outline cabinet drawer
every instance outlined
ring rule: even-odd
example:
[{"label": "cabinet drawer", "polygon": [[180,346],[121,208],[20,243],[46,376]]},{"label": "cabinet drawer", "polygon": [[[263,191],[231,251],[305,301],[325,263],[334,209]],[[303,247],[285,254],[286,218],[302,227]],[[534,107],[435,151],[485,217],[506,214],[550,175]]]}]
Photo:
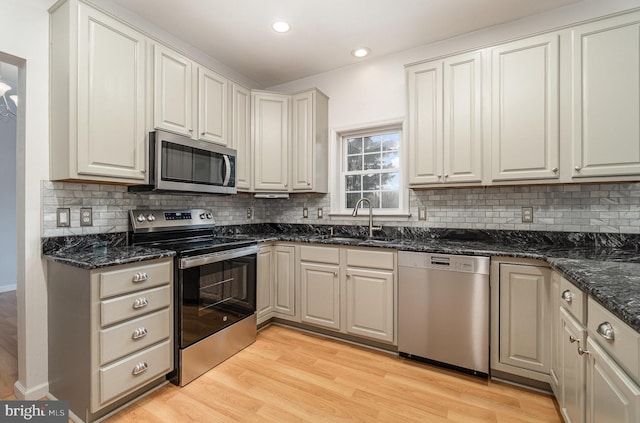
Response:
[{"label": "cabinet drawer", "polygon": [[[597,342],[623,367],[637,380],[640,380],[639,352],[640,348],[640,335],[634,330],[612,314],[590,297],[588,300],[588,325],[589,335]],[[613,333],[613,340],[607,340],[598,330],[599,325],[609,323]]]},{"label": "cabinet drawer", "polygon": [[110,271],[106,271],[99,274],[100,288],[100,299],[105,298],[169,283],[171,281],[173,269],[173,260],[166,260],[166,261],[143,265],[137,265]]},{"label": "cabinet drawer", "polygon": [[171,288],[169,284],[161,287],[137,292],[127,295],[102,301],[100,306],[101,318],[101,324],[103,327],[128,319],[143,315],[148,313],[169,306],[171,299]]},{"label": "cabinet drawer", "polygon": [[111,328],[100,330],[99,334],[100,350],[100,365],[110,362],[156,343],[170,336],[172,328],[172,318],[169,307],[161,311],[153,313],[137,319],[132,320]]},{"label": "cabinet drawer", "polygon": [[167,341],[140,352],[123,360],[102,368],[99,371],[99,400],[101,406],[122,396],[148,382],[164,374],[168,373],[171,369],[171,342]]},{"label": "cabinet drawer", "polygon": [[564,277],[560,277],[560,305],[564,307],[582,324],[585,322],[586,296],[582,291],[566,279]]},{"label": "cabinet drawer", "polygon": [[300,246],[300,260],[302,261],[317,262],[333,264],[339,264],[339,248],[333,247],[307,246]]},{"label": "cabinet drawer", "polygon": [[394,252],[386,251],[380,251],[376,249],[347,249],[346,255],[347,257],[346,261],[348,266],[369,268],[393,270],[394,268]]}]

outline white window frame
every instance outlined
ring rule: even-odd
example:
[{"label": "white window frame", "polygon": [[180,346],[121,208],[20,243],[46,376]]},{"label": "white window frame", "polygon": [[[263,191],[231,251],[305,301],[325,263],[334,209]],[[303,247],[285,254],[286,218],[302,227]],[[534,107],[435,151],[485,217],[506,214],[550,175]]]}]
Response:
[{"label": "white window frame", "polygon": [[333,142],[330,147],[330,154],[333,158],[329,173],[333,176],[331,202],[331,217],[339,219],[355,219],[360,220],[368,215],[368,209],[360,210],[357,217],[352,217],[352,209],[346,209],[345,186],[344,182],[345,172],[345,158],[346,154],[345,139],[379,134],[386,132],[398,132],[400,136],[399,151],[400,158],[399,209],[387,209],[373,208],[373,215],[397,218],[397,220],[405,220],[409,218],[409,194],[406,182],[406,165],[407,161],[405,155],[405,131],[403,119],[396,119],[387,121],[340,128],[333,131]]}]

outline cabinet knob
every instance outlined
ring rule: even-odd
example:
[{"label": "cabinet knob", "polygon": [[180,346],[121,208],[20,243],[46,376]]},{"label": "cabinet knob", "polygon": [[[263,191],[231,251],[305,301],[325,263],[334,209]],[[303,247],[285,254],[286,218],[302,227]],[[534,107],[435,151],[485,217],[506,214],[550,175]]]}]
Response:
[{"label": "cabinet knob", "polygon": [[438,179],[442,178],[442,174],[438,174],[437,177]]},{"label": "cabinet knob", "polygon": [[584,349],[580,346],[578,346],[577,350],[579,355],[590,354],[590,351]]},{"label": "cabinet knob", "polygon": [[562,299],[568,303],[571,303],[573,298],[573,295],[570,290],[566,290],[562,292],[561,297]]},{"label": "cabinet knob", "polygon": [[602,322],[597,328],[597,333],[602,336],[605,340],[611,341],[615,340],[614,330],[612,326],[609,322]]},{"label": "cabinet knob", "polygon": [[146,169],[141,169],[141,173],[145,174],[146,173]]},{"label": "cabinet knob", "polygon": [[556,167],[555,166],[552,170],[553,173],[557,173],[558,172],[558,168]]},{"label": "cabinet knob", "polygon": [[202,131],[201,136],[205,136],[205,132],[203,132]]},{"label": "cabinet knob", "polygon": [[577,338],[572,335],[570,335],[569,338],[570,343],[580,342],[580,339]]},{"label": "cabinet knob", "polygon": [[445,179],[448,178],[449,175],[448,174],[444,174],[444,177]]},{"label": "cabinet knob", "polygon": [[307,186],[310,186],[312,184],[309,182],[307,182]]},{"label": "cabinet knob", "polygon": [[284,187],[288,187],[288,184],[286,183],[285,182]]},{"label": "cabinet knob", "polygon": [[336,277],[338,276],[338,272],[335,272],[333,273],[335,278]]},{"label": "cabinet knob", "polygon": [[145,362],[140,362],[133,368],[132,373],[134,376],[138,375],[142,373],[148,369],[148,364]]},{"label": "cabinet knob", "polygon": [[133,282],[142,282],[148,280],[148,274],[145,272],[139,272],[135,274],[132,279]]},{"label": "cabinet knob", "polygon": [[580,171],[581,170],[581,166],[575,166],[575,168],[573,168],[577,171]]}]

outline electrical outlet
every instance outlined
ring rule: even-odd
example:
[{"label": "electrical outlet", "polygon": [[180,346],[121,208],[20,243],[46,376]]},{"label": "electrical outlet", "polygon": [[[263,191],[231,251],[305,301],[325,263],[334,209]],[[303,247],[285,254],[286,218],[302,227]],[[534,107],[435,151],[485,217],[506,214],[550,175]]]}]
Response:
[{"label": "electrical outlet", "polygon": [[70,225],[70,209],[68,208],[57,208],[57,227],[69,227]]},{"label": "electrical outlet", "polygon": [[426,210],[426,206],[419,206],[418,209],[418,220],[426,220],[427,218]]},{"label": "electrical outlet", "polygon": [[529,223],[533,222],[533,207],[522,207],[522,220],[521,218],[522,223]]},{"label": "electrical outlet", "polygon": [[303,209],[303,218],[308,218],[308,209],[309,208],[305,207]]},{"label": "electrical outlet", "polygon": [[249,207],[248,209],[247,207],[247,211],[246,213],[247,219],[252,219],[253,213],[253,211],[251,207]]},{"label": "electrical outlet", "polygon": [[93,225],[92,218],[92,208],[80,208],[80,225],[83,226],[91,226]]},{"label": "electrical outlet", "polygon": [[318,219],[322,219],[323,217],[323,207],[322,209],[321,207],[317,209],[317,217]]}]

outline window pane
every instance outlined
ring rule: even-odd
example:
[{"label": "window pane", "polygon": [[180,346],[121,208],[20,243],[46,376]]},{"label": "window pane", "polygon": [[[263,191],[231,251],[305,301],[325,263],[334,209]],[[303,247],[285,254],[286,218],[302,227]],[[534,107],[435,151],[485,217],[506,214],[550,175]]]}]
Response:
[{"label": "window pane", "polygon": [[381,138],[379,137],[365,137],[364,140],[364,149],[365,153],[372,152],[379,152],[381,149]]},{"label": "window pane", "polygon": [[364,157],[364,170],[376,169],[380,169],[381,161],[381,157],[379,153],[375,154],[365,154]]},{"label": "window pane", "polygon": [[348,160],[347,172],[348,171],[358,171],[363,169],[362,164],[363,166],[362,156],[348,156],[347,160]]},{"label": "window pane", "polygon": [[371,191],[374,190],[379,190],[380,188],[380,174],[370,174],[366,175],[363,175],[363,190]]},{"label": "window pane", "polygon": [[362,153],[362,138],[352,138],[354,139],[349,139],[347,140],[348,150],[347,154],[355,154]]},{"label": "window pane", "polygon": [[345,183],[346,191],[360,191],[362,190],[361,175],[349,175],[345,177]]},{"label": "window pane", "polygon": [[393,152],[389,153],[383,153],[382,156],[382,168],[385,169],[395,168],[399,168],[400,166],[399,156],[397,152]]},{"label": "window pane", "polygon": [[[376,192],[363,192],[363,197],[368,198],[371,202],[372,209],[373,208],[379,208],[380,206],[380,197],[378,193]],[[361,204],[365,207],[366,207],[366,203]]]},{"label": "window pane", "polygon": [[399,135],[398,133],[394,133],[392,134],[385,134],[383,137],[382,147],[383,151],[399,150]]},{"label": "window pane", "polygon": [[381,194],[382,205],[380,206],[383,208],[399,208],[399,195],[398,191],[382,191]]},{"label": "window pane", "polygon": [[381,188],[385,190],[399,190],[400,186],[399,185],[399,175],[398,171],[393,173],[384,173],[380,174],[381,178]]},{"label": "window pane", "polygon": [[359,193],[347,193],[346,196],[346,207],[349,209],[353,209],[357,203],[357,201],[361,198],[361,194]]}]

